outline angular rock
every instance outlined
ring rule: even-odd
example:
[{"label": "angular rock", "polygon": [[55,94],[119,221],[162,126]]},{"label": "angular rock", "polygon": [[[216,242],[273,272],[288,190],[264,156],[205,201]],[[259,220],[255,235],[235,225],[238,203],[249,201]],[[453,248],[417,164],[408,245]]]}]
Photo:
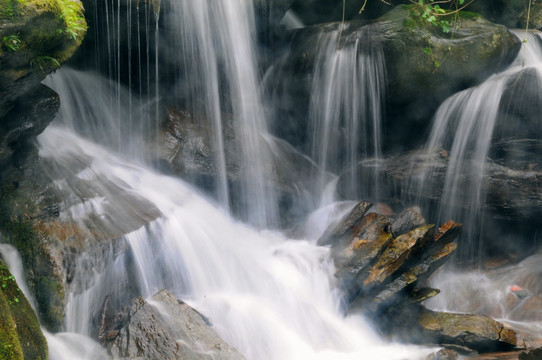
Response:
[{"label": "angular rock", "polygon": [[115,357],[121,359],[168,359],[191,360],[207,359],[226,360],[243,360],[244,358],[237,350],[229,345],[218,336],[207,319],[182,301],[175,299],[172,294],[164,290],[154,296],[148,301],[142,298],[136,299],[130,310],[128,323],[118,333],[108,346]]},{"label": "angular rock", "polygon": [[416,206],[406,209],[398,215],[396,219],[392,222],[391,226],[391,230],[394,235],[398,236],[408,232],[426,224],[425,220],[421,214],[420,208]]},{"label": "angular rock", "polygon": [[434,225],[427,225],[419,228],[392,240],[382,255],[376,263],[368,272],[368,275],[363,282],[364,287],[369,288],[373,288],[385,283],[396,271],[406,263],[410,255],[423,248],[432,238]]},{"label": "angular rock", "polygon": [[426,359],[427,360],[456,360],[460,359],[460,355],[455,351],[450,349],[442,349],[434,353],[429,355]]},{"label": "angular rock", "polygon": [[332,244],[334,240],[345,235],[346,232],[350,230],[351,232],[355,231],[352,228],[354,224],[360,220],[372,206],[373,204],[365,201],[361,201],[356,205],[346,217],[342,219],[337,223],[335,227],[332,227],[325,232],[317,242],[320,245],[325,245]]}]

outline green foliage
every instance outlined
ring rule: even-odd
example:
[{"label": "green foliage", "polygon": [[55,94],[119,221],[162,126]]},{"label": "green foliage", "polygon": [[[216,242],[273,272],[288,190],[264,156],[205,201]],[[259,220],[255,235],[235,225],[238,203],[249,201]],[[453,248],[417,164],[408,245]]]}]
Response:
[{"label": "green foliage", "polygon": [[54,70],[60,68],[61,64],[58,60],[52,57],[48,56],[38,56],[36,57],[30,61],[30,65],[33,67],[37,67],[41,70],[40,71],[45,73],[46,72],[50,70]]},{"label": "green foliage", "polygon": [[20,50],[22,46],[22,42],[18,35],[11,35],[3,37],[3,38],[2,42],[4,47],[11,51],[16,51]]},{"label": "green foliage", "polygon": [[71,0],[58,0],[62,5],[62,9],[59,18],[65,25],[65,29],[59,29],[58,31],[65,34],[68,38],[75,41],[81,38],[85,34],[87,29],[87,25],[83,14],[83,10],[80,5],[76,2]]},{"label": "green foliage", "polygon": [[466,7],[470,2],[466,4],[464,0],[410,0],[412,4],[411,9],[411,16],[421,19],[426,23],[430,24],[440,29],[444,33],[449,33],[451,27],[456,20],[457,22],[457,17],[460,11]]}]

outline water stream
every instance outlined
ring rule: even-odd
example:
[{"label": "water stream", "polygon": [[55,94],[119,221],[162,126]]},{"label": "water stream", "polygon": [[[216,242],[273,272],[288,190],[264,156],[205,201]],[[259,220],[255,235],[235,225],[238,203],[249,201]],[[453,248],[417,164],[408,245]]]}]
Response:
[{"label": "water stream", "polygon": [[[125,221],[120,214],[105,210],[116,200],[130,193],[152,204],[162,214],[152,222],[126,234],[118,241],[125,244],[125,251],[104,251],[105,257],[96,257],[95,253],[81,254],[76,266],[77,271],[69,292],[65,328],[69,334],[90,335],[94,326],[90,315],[100,309],[107,294],[118,297],[131,290],[147,298],[165,287],[210,318],[219,334],[238,349],[249,359],[358,359],[362,357],[385,359],[420,359],[431,350],[383,343],[360,316],[343,317],[339,310],[339,296],[333,286],[333,267],[328,258],[328,248],[316,246],[313,239],[291,240],[276,232],[256,230],[234,220],[188,185],[177,179],[164,176],[118,157],[109,150],[78,136],[66,129],[50,127],[39,138],[41,156],[53,165],[55,182],[65,190],[70,177],[74,176],[98,189],[105,192],[85,201],[87,206],[74,205],[61,213],[60,218],[89,226],[87,219],[89,207],[112,223]],[[122,207],[137,207],[137,203],[128,200]],[[56,341],[49,341],[54,350],[57,346]],[[108,184],[116,185],[110,194]],[[316,222],[331,221],[321,217]]]}]

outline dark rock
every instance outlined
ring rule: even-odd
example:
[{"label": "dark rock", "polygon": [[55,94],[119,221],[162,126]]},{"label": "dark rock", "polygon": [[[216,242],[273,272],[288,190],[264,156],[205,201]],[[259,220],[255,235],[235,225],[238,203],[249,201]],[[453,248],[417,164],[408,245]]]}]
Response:
[{"label": "dark rock", "polygon": [[130,310],[128,323],[120,330],[115,338],[108,346],[115,357],[121,359],[129,358],[148,359],[177,359],[181,360],[212,359],[245,359],[240,353],[221,339],[212,328],[207,319],[183,302],[176,299],[168,292],[164,290],[156,294],[149,302],[140,297],[134,302]]},{"label": "dark rock", "polygon": [[1,0],[0,5],[0,39],[4,39],[0,45],[0,119],[13,106],[13,102],[20,96],[35,87],[49,73],[56,69],[72,55],[81,43],[86,31],[86,24],[82,15],[83,7],[79,1],[73,1],[68,4],[61,2],[49,0],[45,1],[29,0],[15,2],[11,0]]},{"label": "dark rock", "polygon": [[11,161],[12,154],[31,141],[44,130],[55,117],[58,111],[60,104],[60,100],[57,94],[49,88],[43,85],[38,85],[36,88],[20,97],[15,102],[14,108],[7,114],[3,118],[0,124],[0,164],[7,165],[7,162]]},{"label": "dark rock", "polygon": [[413,207],[406,209],[398,215],[396,219],[392,222],[391,226],[391,230],[394,235],[398,236],[410,231],[421,226],[425,225],[425,220],[421,214],[421,211],[419,207]]},{"label": "dark rock", "polygon": [[[356,46],[360,54],[384,54],[387,85],[387,109],[384,124],[383,143],[387,150],[410,148],[421,145],[419,134],[427,131],[428,121],[444,99],[458,91],[480,83],[494,73],[503,69],[513,61],[520,49],[521,42],[503,26],[491,23],[478,16],[465,16],[461,18],[461,26],[451,29],[450,34],[444,34],[438,27],[426,26],[425,21],[411,16],[407,7],[399,6],[373,23],[366,25],[360,22],[348,22],[343,32],[338,50]],[[294,32],[290,46],[290,52],[280,68],[280,78],[286,81],[274,87],[274,93],[282,107],[278,110],[281,121],[277,129],[279,136],[283,136],[290,142],[296,141],[305,144],[308,138],[305,132],[308,127],[305,122],[315,67],[318,61],[321,40],[333,32],[338,32],[339,22],[312,26]],[[291,118],[296,127],[283,129],[284,118]],[[405,136],[405,122],[408,126],[413,136]]]},{"label": "dark rock", "polygon": [[539,349],[534,349],[523,352],[519,354],[519,360],[537,360],[542,359],[542,348],[537,348]]},{"label": "dark rock", "polygon": [[361,219],[365,214],[372,206],[370,202],[360,201],[345,218],[339,220],[335,225],[330,227],[320,238],[317,242],[320,245],[326,245],[333,244],[339,238],[344,236],[348,230],[353,231],[353,225]]}]

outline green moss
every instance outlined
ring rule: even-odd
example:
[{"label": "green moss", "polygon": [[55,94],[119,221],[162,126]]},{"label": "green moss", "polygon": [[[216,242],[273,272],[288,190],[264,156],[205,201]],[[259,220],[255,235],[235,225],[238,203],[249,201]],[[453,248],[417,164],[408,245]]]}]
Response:
[{"label": "green moss", "polygon": [[44,246],[35,228],[35,221],[31,219],[37,211],[32,203],[19,193],[20,191],[4,187],[0,192],[0,227],[6,235],[6,240],[17,248],[21,256],[29,285],[33,292],[37,302],[39,313],[44,325],[52,331],[59,330],[63,322],[63,300],[65,295],[63,285],[60,278],[55,274],[48,251]]},{"label": "green moss", "polygon": [[11,314],[8,303],[2,291],[0,291],[0,359],[7,360],[23,360],[23,354],[16,330],[16,325]]},{"label": "green moss", "polygon": [[[55,59],[56,64],[64,62],[70,57],[80,44],[87,30],[87,25],[83,14],[84,10],[80,2],[73,0],[0,0],[0,22],[6,22],[11,23],[10,31],[20,33],[21,40],[26,44],[29,58],[28,62],[41,57],[47,57]],[[58,67],[53,61],[49,63],[55,65],[45,69],[39,69],[50,71]],[[0,37],[7,35],[0,28]]]},{"label": "green moss", "polygon": [[[7,267],[3,264],[0,264],[0,291],[7,307],[5,308],[9,313],[15,325],[15,332],[17,340],[13,345],[8,344],[4,348],[8,350],[15,349],[18,341],[24,359],[39,360],[46,360],[48,356],[47,344],[42,332],[37,318],[30,304],[18,286],[14,278]],[[12,357],[14,360],[18,357]]]}]

